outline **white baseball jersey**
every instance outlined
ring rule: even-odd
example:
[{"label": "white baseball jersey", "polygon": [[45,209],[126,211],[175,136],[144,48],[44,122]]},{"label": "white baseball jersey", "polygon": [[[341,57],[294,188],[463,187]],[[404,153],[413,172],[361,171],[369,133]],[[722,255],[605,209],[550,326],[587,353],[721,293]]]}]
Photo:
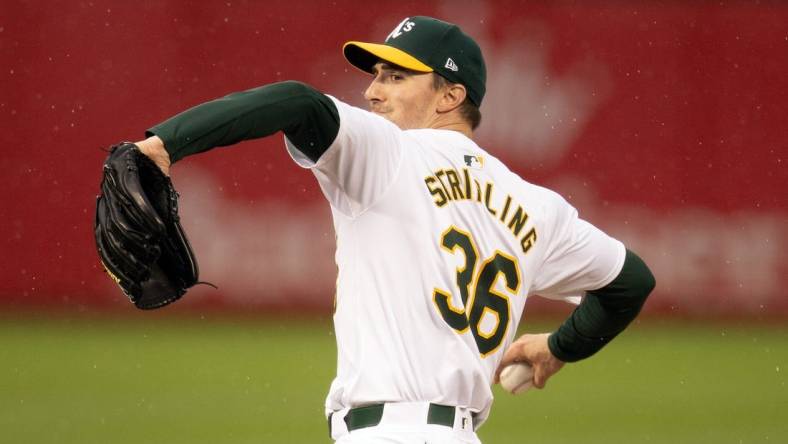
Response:
[{"label": "white baseball jersey", "polygon": [[312,169],[331,207],[337,240],[338,277],[334,320],[338,350],[338,370],[326,402],[327,414],[345,408],[385,402],[423,401],[477,410],[479,423],[488,416],[493,398],[491,387],[493,376],[505,350],[513,340],[527,297],[531,294],[578,301],[585,291],[603,287],[617,276],[624,264],[625,246],[578,217],[575,209],[556,193],[526,182],[460,132],[434,129],[402,130],[386,119],[332,98],[339,112],[340,126],[336,140],[315,163],[287,141],[288,152],[300,166]]}]

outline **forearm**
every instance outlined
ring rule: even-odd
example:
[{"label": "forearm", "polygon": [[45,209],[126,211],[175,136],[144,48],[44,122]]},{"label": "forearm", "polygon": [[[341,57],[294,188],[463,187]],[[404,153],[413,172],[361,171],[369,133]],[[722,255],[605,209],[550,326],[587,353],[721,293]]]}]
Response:
[{"label": "forearm", "polygon": [[170,159],[174,163],[186,156],[209,150],[215,147],[231,145],[241,141],[264,137],[282,130],[294,144],[312,160],[316,160],[331,144],[336,136],[339,126],[338,112],[330,99],[307,85],[297,82],[281,82],[229,95],[194,107],[151,128],[146,132],[147,136],[158,136],[163,142]]},{"label": "forearm", "polygon": [[567,320],[548,338],[548,344],[553,355],[565,362],[572,362],[587,358],[598,351],[627,327],[640,311],[646,299],[655,286],[655,280],[645,263],[635,254],[627,250],[625,263],[618,277],[604,288],[588,292],[581,303]]}]

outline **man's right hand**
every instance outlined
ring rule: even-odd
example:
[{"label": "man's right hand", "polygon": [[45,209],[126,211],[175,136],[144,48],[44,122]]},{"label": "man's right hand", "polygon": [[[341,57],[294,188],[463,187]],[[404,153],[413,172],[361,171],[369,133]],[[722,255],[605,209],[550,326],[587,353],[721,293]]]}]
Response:
[{"label": "man's right hand", "polygon": [[554,356],[549,349],[547,341],[549,334],[545,333],[543,334],[525,334],[513,342],[505,353],[499,366],[495,374],[495,383],[499,382],[500,373],[502,369],[511,364],[518,362],[525,362],[531,365],[534,371],[534,386],[540,389],[544,387],[548,379],[562,368],[564,363]]},{"label": "man's right hand", "polygon": [[141,152],[147,156],[162,170],[165,175],[169,176],[169,171],[171,163],[169,154],[164,147],[163,141],[157,136],[152,136],[142,141],[136,142],[134,143],[139,148]]}]

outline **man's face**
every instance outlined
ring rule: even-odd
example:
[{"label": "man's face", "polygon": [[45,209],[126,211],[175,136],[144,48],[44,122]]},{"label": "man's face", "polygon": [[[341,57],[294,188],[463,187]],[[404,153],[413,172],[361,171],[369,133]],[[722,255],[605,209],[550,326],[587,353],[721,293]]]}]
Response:
[{"label": "man's face", "polygon": [[394,123],[403,130],[408,129],[429,128],[437,115],[436,110],[440,92],[433,89],[433,73],[419,73],[383,62],[379,62],[373,66],[373,80],[363,95],[369,103],[370,111],[381,116]]}]

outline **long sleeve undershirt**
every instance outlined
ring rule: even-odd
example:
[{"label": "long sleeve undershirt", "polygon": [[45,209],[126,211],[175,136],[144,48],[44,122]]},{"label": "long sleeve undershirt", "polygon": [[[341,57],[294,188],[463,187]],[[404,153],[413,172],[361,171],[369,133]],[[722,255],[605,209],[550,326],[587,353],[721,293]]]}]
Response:
[{"label": "long sleeve undershirt", "polygon": [[559,328],[548,338],[548,344],[553,355],[564,362],[573,362],[590,357],[626,328],[629,323],[636,317],[655,285],[655,280],[647,265],[635,254],[628,249],[622,270],[614,280],[603,288],[587,292],[581,303]]},{"label": "long sleeve undershirt", "polygon": [[282,130],[296,147],[314,161],[329,147],[337,135],[339,127],[338,111],[331,99],[309,86],[300,82],[286,81],[235,93],[191,108],[147,130],[146,136],[157,135],[162,139],[173,164],[185,157],[218,147],[230,145],[246,140],[264,137]]}]

